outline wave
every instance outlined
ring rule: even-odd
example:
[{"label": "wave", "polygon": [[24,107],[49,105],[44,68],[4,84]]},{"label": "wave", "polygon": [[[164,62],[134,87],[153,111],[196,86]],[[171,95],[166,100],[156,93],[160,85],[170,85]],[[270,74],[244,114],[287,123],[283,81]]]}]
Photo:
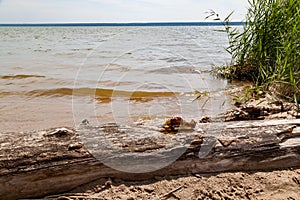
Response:
[{"label": "wave", "polygon": [[150,70],[147,72],[151,73],[164,74],[168,74],[181,73],[179,74],[186,73],[194,73],[196,69],[193,67],[188,67],[176,66],[174,67],[166,67],[153,70]]},{"label": "wave", "polygon": [[78,96],[85,96],[106,97],[129,97],[132,99],[136,99],[146,97],[161,97],[174,96],[178,94],[177,92],[163,92],[141,91],[126,91],[109,89],[97,88],[55,88],[57,89],[36,90],[31,91],[27,93],[27,95],[34,96],[73,96],[71,95]]},{"label": "wave", "polygon": [[19,79],[34,78],[45,78],[45,76],[36,75],[20,74],[18,75],[8,75],[0,76],[0,79]]}]

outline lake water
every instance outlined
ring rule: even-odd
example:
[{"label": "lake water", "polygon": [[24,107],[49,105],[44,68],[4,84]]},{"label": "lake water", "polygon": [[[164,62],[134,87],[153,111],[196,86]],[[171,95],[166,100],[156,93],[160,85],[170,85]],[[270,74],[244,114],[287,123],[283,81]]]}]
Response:
[{"label": "lake water", "polygon": [[[29,130],[61,126],[76,126],[84,119],[95,125],[111,122],[127,124],[143,120],[164,119],[171,116],[181,116],[188,120],[193,119],[198,120],[201,116],[214,115],[222,112],[227,98],[224,91],[227,86],[226,80],[218,79],[211,75],[210,71],[212,67],[230,63],[230,55],[223,49],[228,45],[227,35],[219,30],[223,30],[221,26],[176,26],[168,27],[151,26],[147,27],[0,27],[0,110],[0,132]],[[193,101],[197,96],[196,91],[204,92],[203,98]]]}]

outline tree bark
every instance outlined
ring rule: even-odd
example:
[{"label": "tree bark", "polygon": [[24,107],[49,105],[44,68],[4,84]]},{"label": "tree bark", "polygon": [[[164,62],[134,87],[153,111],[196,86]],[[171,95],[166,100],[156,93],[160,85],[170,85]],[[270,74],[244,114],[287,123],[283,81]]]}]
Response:
[{"label": "tree bark", "polygon": [[181,131],[173,135],[160,133],[160,127],[151,127],[143,125],[136,125],[131,127],[112,124],[95,127],[84,125],[77,130],[69,128],[61,128],[25,133],[0,133],[0,150],[0,196],[4,199],[31,198],[64,192],[97,179],[107,177],[131,180],[141,180],[157,176],[174,175],[186,175],[196,173],[218,173],[228,171],[235,171],[270,170],[292,167],[300,167],[300,120],[271,120],[269,121],[249,121],[217,123],[198,124],[194,131]]}]

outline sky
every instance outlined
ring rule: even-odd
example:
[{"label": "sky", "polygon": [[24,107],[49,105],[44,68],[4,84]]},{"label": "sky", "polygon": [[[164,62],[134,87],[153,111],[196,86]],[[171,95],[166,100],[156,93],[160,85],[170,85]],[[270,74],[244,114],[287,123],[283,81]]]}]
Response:
[{"label": "sky", "polygon": [[220,14],[224,19],[231,11],[235,11],[231,21],[239,21],[243,20],[248,6],[247,0],[0,0],[0,23],[49,23],[72,22],[152,22],[195,22],[204,21],[208,11],[212,9]]}]

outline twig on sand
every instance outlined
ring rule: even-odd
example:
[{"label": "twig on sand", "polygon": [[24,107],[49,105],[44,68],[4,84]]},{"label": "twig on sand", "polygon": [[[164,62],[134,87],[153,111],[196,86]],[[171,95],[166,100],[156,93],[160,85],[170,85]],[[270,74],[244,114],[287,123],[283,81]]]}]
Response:
[{"label": "twig on sand", "polygon": [[66,194],[53,195],[45,197],[46,200],[57,199],[65,200],[70,199],[79,198],[83,199],[88,197],[90,195],[87,193],[64,193]]},{"label": "twig on sand", "polygon": [[183,185],[182,185],[178,187],[163,195],[158,198],[161,199],[167,199],[173,195],[173,193],[174,193],[180,190],[185,186]]}]

